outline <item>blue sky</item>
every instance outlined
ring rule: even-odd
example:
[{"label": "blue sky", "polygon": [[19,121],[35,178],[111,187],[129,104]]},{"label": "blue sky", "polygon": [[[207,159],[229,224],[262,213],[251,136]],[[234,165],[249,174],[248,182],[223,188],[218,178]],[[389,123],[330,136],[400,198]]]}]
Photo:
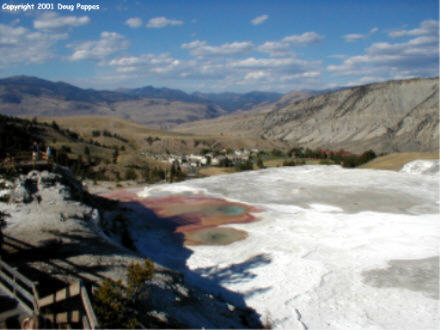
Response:
[{"label": "blue sky", "polygon": [[[53,1],[54,10],[38,10],[35,1],[0,0],[2,5],[0,16],[0,76],[31,75],[51,80],[68,82],[81,87],[100,89],[130,88],[149,85],[181,89],[185,91],[220,92],[226,91],[245,92],[255,90],[284,92],[306,89],[322,89],[396,79],[437,76],[439,68],[439,44],[438,1],[425,0],[411,1],[328,0],[324,1],[266,0],[170,0],[118,1],[90,0],[87,5],[95,5],[95,9],[77,8],[74,1]],[[35,4],[35,9],[25,11],[17,5]],[[75,10],[58,9],[58,4],[73,5]]]}]

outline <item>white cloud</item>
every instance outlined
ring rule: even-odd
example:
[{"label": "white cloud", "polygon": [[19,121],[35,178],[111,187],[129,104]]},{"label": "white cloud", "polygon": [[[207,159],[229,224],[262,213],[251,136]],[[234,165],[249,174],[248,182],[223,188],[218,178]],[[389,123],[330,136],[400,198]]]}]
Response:
[{"label": "white cloud", "polygon": [[84,25],[90,23],[90,18],[87,16],[60,16],[55,13],[46,13],[34,20],[33,24],[34,28],[38,29],[47,30],[53,30],[68,27],[76,27]]},{"label": "white cloud", "polygon": [[426,20],[422,22],[418,28],[410,30],[403,30],[393,31],[387,34],[389,35],[389,36],[393,38],[397,38],[407,36],[433,35],[437,35],[438,37],[439,29],[439,22],[434,20]]},{"label": "white cloud", "polygon": [[[181,47],[195,57],[189,60],[177,58],[168,53],[160,54],[145,54],[138,56],[126,56],[118,57],[106,62],[107,67],[113,68],[115,75],[122,75],[125,79],[140,80],[147,79],[153,83],[171,86],[181,85],[190,86],[201,86],[205,89],[213,90],[217,88],[221,90],[236,89],[283,90],[290,90],[298,86],[302,88],[317,88],[320,79],[322,68],[322,61],[309,61],[301,59],[289,49],[295,44],[307,44],[323,39],[316,33],[311,32],[301,35],[287,37],[279,41],[268,41],[257,47],[251,41],[238,41],[217,45],[209,45],[207,41],[197,40],[182,44]],[[250,56],[246,58],[234,57],[248,54],[254,51],[269,53],[271,57]]]},{"label": "white cloud", "polygon": [[262,16],[255,17],[255,18],[251,20],[251,24],[254,25],[259,25],[265,22],[269,17],[268,15],[260,15]]},{"label": "white cloud", "polygon": [[96,41],[89,41],[82,43],[78,45],[68,45],[68,47],[74,49],[74,53],[70,56],[70,60],[75,61],[87,59],[100,60],[104,60],[108,56],[113,54],[128,47],[129,43],[122,35],[115,32],[107,32],[105,31],[101,33],[101,38]]},{"label": "white cloud", "polygon": [[365,37],[365,35],[361,34],[348,34],[343,36],[346,42],[354,42],[358,40],[366,38]]},{"label": "white cloud", "polygon": [[[190,60],[177,59],[167,53],[157,55],[152,53],[139,56],[125,56],[116,58],[105,63],[114,69],[116,74],[123,75],[126,80],[128,76],[133,80],[140,79],[152,81],[161,81],[157,84],[172,86],[180,85],[191,86],[199,86],[204,85],[204,89],[210,89],[229,90],[238,88],[266,90],[294,89],[290,84],[296,84],[300,86],[310,86],[309,83],[319,80],[322,62],[302,60],[291,56],[282,58],[259,58],[251,57],[244,59],[236,60],[223,56],[198,56],[194,59]],[[205,42],[199,40],[186,44],[187,49],[206,46]],[[225,46],[223,50],[229,48]]]},{"label": "white cloud", "polygon": [[126,20],[125,23],[127,25],[131,28],[137,28],[141,27],[143,23],[141,19],[137,17],[133,17]]},{"label": "white cloud", "polygon": [[56,57],[51,48],[60,40],[66,39],[69,36],[65,33],[57,34],[30,30],[20,26],[11,26],[0,24],[0,67],[10,66],[12,65],[21,64],[42,63]]},{"label": "white cloud", "polygon": [[192,42],[182,44],[181,49],[188,49],[192,55],[197,56],[214,56],[237,55],[241,55],[249,52],[253,50],[254,46],[251,42],[247,41],[243,42],[238,42],[226,43],[222,45],[218,46],[209,46],[205,41],[201,41],[197,40]]},{"label": "white cloud", "polygon": [[[290,79],[286,77],[314,77],[319,76],[321,63],[320,61],[307,61],[292,57],[278,58],[259,58],[251,57],[243,60],[232,61],[227,64],[227,67],[234,71],[238,70],[245,73],[247,78],[260,79],[270,77],[273,82],[284,80],[285,81]],[[262,72],[266,73],[263,76]]]},{"label": "white cloud", "polygon": [[300,35],[294,35],[288,36],[281,40],[284,42],[292,43],[296,45],[302,46],[312,44],[316,44],[322,41],[324,37],[315,32],[306,32]]},{"label": "white cloud", "polygon": [[163,17],[156,17],[149,20],[146,26],[148,28],[163,28],[169,26],[178,26],[183,24],[183,21],[179,20],[168,19],[168,18],[161,16]]},{"label": "white cloud", "polygon": [[[352,76],[359,76],[380,77],[388,79],[395,79],[402,76],[409,77],[438,75],[439,45],[438,35],[424,35],[411,39],[406,42],[398,43],[394,43],[382,42],[374,43],[366,49],[364,54],[350,57],[344,60],[341,65],[331,65],[327,66],[327,70],[339,75]],[[419,35],[420,31],[416,33]]]},{"label": "white cloud", "polygon": [[187,64],[183,61],[179,60],[172,57],[167,53],[157,55],[153,54],[146,54],[139,56],[132,56],[122,57],[109,61],[108,65],[116,67],[117,72],[146,72],[160,74],[169,73],[169,72],[183,69]]},{"label": "white cloud", "polygon": [[257,58],[251,57],[246,59],[233,62],[230,64],[232,67],[243,68],[266,68],[285,67],[297,64],[302,62],[298,59],[290,58]]},{"label": "white cloud", "polygon": [[272,56],[278,57],[283,56],[287,56],[289,53],[292,54],[289,50],[293,45],[302,46],[315,43],[319,43],[324,37],[315,32],[306,32],[300,35],[294,35],[288,36],[279,41],[268,41],[261,45],[257,47],[258,51],[270,54]]},{"label": "white cloud", "polygon": [[284,56],[288,54],[288,51],[291,46],[292,45],[288,42],[278,41],[268,41],[258,47],[258,51],[270,54],[272,56]]},{"label": "white cloud", "polygon": [[368,34],[358,34],[354,33],[350,34],[347,34],[341,37],[347,42],[350,43],[355,42],[361,39],[365,39],[378,32],[379,30],[379,28],[375,27],[371,29]]},{"label": "white cloud", "polygon": [[268,72],[262,71],[264,70],[260,70],[258,71],[254,71],[250,72],[245,75],[244,80],[260,80],[267,77],[269,75]]}]

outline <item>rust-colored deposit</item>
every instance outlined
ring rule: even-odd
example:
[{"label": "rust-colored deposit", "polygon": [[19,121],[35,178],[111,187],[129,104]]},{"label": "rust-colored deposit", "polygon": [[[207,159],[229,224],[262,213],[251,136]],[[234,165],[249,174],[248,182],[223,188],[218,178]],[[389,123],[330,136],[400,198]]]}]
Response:
[{"label": "rust-colored deposit", "polygon": [[241,203],[228,201],[223,199],[203,196],[174,196],[155,198],[141,198],[134,192],[123,190],[119,190],[103,195],[105,197],[115,199],[124,202],[131,202],[135,201],[147,208],[154,211],[158,218],[177,225],[175,232],[184,234],[185,240],[185,245],[198,245],[202,244],[215,245],[222,245],[229,244],[238,240],[244,239],[247,235],[245,231],[228,228],[218,227],[222,225],[236,223],[247,223],[257,220],[251,213],[260,212],[257,208]]}]

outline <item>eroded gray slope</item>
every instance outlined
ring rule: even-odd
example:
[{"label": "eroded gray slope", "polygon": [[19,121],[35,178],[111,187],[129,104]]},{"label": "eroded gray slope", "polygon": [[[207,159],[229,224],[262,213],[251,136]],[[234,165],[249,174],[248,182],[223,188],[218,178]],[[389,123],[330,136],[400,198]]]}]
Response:
[{"label": "eroded gray slope", "polygon": [[399,81],[394,81],[357,87],[334,93],[329,93],[293,103],[287,106],[268,113],[263,122],[263,129],[266,137],[283,139],[295,144],[311,147],[343,148],[355,151],[361,151],[372,148],[377,152],[402,151],[438,151],[439,100],[438,87],[438,77],[430,79],[415,79]]}]

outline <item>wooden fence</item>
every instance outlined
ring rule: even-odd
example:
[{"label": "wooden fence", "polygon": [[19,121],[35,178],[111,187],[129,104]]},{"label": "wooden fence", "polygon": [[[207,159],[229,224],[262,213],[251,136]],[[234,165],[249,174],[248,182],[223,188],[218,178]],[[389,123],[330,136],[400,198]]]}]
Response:
[{"label": "wooden fence", "polygon": [[37,315],[39,310],[37,302],[39,298],[35,283],[27,278],[5,262],[0,259],[0,284],[4,290],[17,299],[21,304],[25,311],[31,314],[36,313]]},{"label": "wooden fence", "polygon": [[51,314],[42,314],[53,322],[57,324],[74,322],[75,323],[82,322],[84,329],[95,329],[99,328],[99,324],[95,314],[86,288],[80,280],[61,290],[42,298],[40,298],[36,289],[36,283],[30,280],[2,260],[0,260],[0,284],[4,290],[20,302],[23,307],[28,314],[32,314],[39,315],[41,312],[41,308],[47,307],[63,301],[71,297],[80,296],[81,300],[81,306],[85,313],[80,321],[81,310],[77,310]]}]

